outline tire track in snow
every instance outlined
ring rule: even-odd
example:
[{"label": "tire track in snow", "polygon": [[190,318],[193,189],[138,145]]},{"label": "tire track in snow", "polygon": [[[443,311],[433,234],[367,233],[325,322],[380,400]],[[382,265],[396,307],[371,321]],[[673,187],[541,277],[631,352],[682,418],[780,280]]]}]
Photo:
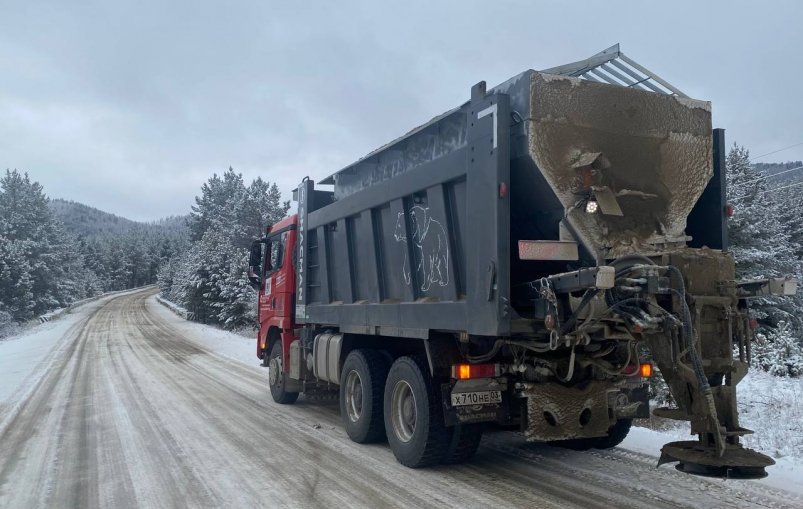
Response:
[{"label": "tire track in snow", "polygon": [[506,432],[487,433],[476,459],[464,465],[412,470],[397,464],[386,444],[360,445],[350,442],[340,424],[337,404],[301,401],[291,406],[275,405],[269,398],[265,370],[211,352],[149,310],[146,302],[153,290],[114,297],[72,328],[64,339],[65,346],[15,416],[0,433],[0,507],[163,507],[167,506],[398,507],[646,507],[657,508],[710,507],[800,507],[799,497],[746,482],[710,480],[682,474],[669,467],[654,469],[654,459],[620,450],[579,452],[526,443],[519,436]]}]

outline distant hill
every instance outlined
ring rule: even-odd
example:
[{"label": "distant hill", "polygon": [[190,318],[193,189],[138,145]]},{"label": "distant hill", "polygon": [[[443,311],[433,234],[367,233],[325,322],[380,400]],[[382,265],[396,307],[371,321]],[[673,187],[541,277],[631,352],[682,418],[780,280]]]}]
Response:
[{"label": "distant hill", "polygon": [[84,237],[105,236],[114,236],[123,235],[135,230],[157,230],[163,232],[180,233],[186,230],[186,221],[188,216],[172,216],[148,223],[138,222],[79,203],[61,199],[50,199],[50,207],[56,216],[65,226],[68,231],[76,235]]}]

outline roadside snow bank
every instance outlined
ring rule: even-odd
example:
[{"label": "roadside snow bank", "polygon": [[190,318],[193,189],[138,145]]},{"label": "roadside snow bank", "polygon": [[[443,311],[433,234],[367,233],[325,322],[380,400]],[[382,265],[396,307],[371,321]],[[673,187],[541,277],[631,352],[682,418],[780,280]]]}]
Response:
[{"label": "roadside snow bank", "polygon": [[[791,457],[803,464],[803,377],[794,378],[778,377],[757,369],[752,369],[737,387],[737,402],[741,426],[753,430],[755,434],[743,437],[742,442],[746,446],[760,451],[776,459]],[[662,419],[653,417],[638,424],[654,430],[681,436],[688,432],[689,426],[687,422]]]},{"label": "roadside snow bank", "polygon": [[69,304],[65,307],[56,309],[39,316],[38,319],[41,322],[45,322],[50,321],[73,309],[83,305],[111,295],[119,295],[139,290],[146,290],[144,289],[155,287],[155,285],[147,285],[143,286],[119,291],[105,292],[101,294],[76,301]]},{"label": "roadside snow bank", "polygon": [[0,408],[3,408],[3,403],[19,390],[21,384],[35,369],[37,365],[48,363],[51,358],[60,351],[59,341],[73,325],[86,316],[88,310],[83,309],[79,312],[74,313],[63,319],[47,322],[0,341]]},{"label": "roadside snow bank", "polygon": [[[753,435],[743,436],[742,443],[747,447],[757,450],[774,458],[777,464],[767,469],[769,477],[756,482],[766,486],[794,492],[803,495],[803,378],[781,378],[754,368],[737,386],[737,401],[741,426],[756,431]],[[689,423],[677,421],[665,421],[664,425],[674,426],[660,431],[635,426],[621,447],[630,450],[658,457],[662,446],[671,441],[695,439],[689,433]]]},{"label": "roadside snow bank", "polygon": [[[656,461],[660,454],[661,447],[668,442],[693,439],[688,433],[688,426],[685,431],[680,428],[667,431],[657,431],[640,427],[632,427],[628,436],[619,447],[635,452],[655,457]],[[776,459],[776,465],[767,468],[768,478],[750,481],[729,480],[726,482],[737,483],[756,483],[766,487],[789,491],[803,496],[803,462],[790,456]],[[676,464],[669,464],[658,467],[662,469],[671,469]],[[722,482],[714,479],[709,482]]]},{"label": "roadside snow bank", "polygon": [[758,370],[752,370],[738,386],[737,393],[741,426],[754,430],[756,434],[746,436],[743,441],[746,446],[760,450],[776,459],[787,457],[793,457],[798,460],[803,460],[803,378],[791,378],[777,377]]},{"label": "roadside snow bank", "polygon": [[85,319],[93,312],[116,296],[143,290],[136,289],[119,292],[113,292],[94,298],[76,303],[65,309],[50,321],[24,327],[18,334],[4,338],[0,343],[0,431],[4,428],[7,421],[16,415],[18,408],[35,388],[52,363],[70,342],[64,340],[68,335],[68,331]]},{"label": "roadside snow bank", "polygon": [[227,331],[211,326],[189,321],[183,318],[186,312],[183,308],[161,297],[155,295],[147,301],[148,311],[154,314],[177,330],[188,339],[215,353],[240,361],[252,366],[257,366],[260,362],[256,355],[256,332],[250,338],[234,332]]},{"label": "roadside snow bank", "polygon": [[164,298],[157,294],[155,298],[158,302],[180,317],[189,321],[190,317],[190,313],[187,309],[180,306]]}]

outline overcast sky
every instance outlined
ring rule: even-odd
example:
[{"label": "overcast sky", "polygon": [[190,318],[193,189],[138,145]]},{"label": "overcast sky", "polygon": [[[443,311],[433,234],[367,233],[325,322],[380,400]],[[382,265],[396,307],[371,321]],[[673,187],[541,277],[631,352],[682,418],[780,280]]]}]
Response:
[{"label": "overcast sky", "polygon": [[[747,145],[753,157],[803,141],[803,23],[803,2],[674,1],[670,2],[454,1],[359,2],[333,1],[282,2],[128,1],[0,1],[0,169],[21,169],[43,184],[49,196],[70,199],[140,221],[187,212],[203,181],[231,166],[249,179],[259,176],[277,183],[286,195],[306,175],[318,180],[428,119],[467,100],[472,84],[485,79],[490,87],[528,68],[542,69],[586,58],[619,41],[622,51],[693,97],[713,101],[714,125],[726,128],[727,142]],[[803,159],[802,145],[759,160],[776,161]]]}]

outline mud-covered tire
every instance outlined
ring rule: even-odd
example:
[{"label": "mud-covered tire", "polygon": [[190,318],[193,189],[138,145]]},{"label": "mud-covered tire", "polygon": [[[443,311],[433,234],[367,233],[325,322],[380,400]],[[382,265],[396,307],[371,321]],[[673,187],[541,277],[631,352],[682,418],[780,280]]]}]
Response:
[{"label": "mud-covered tire", "polygon": [[286,390],[287,380],[287,374],[283,372],[281,360],[282,352],[282,346],[281,341],[275,341],[270,351],[269,366],[269,384],[271,396],[276,403],[283,404],[292,404],[298,399],[299,393],[295,392],[290,392]]},{"label": "mud-covered tire", "polygon": [[470,459],[476,452],[480,444],[484,429],[484,425],[480,423],[457,425],[452,430],[452,435],[451,440],[443,461],[444,464],[457,464],[462,463]]},{"label": "mud-covered tire", "polygon": [[342,368],[340,379],[340,410],[345,429],[352,441],[359,443],[376,442],[385,439],[385,426],[383,412],[384,385],[389,369],[389,362],[387,358],[376,350],[353,350],[347,357]]},{"label": "mud-covered tire", "polygon": [[386,381],[384,395],[384,419],[389,445],[396,458],[401,464],[413,468],[424,467],[442,462],[450,444],[451,434],[444,423],[439,387],[431,378],[425,361],[419,357],[404,356],[396,360],[391,367]]},{"label": "mud-covered tire", "polygon": [[608,429],[608,435],[601,437],[574,439],[550,442],[551,445],[582,451],[594,448],[599,449],[609,449],[617,446],[625,439],[629,432],[632,425],[632,419],[621,419]]},{"label": "mud-covered tire", "polygon": [[619,419],[609,430],[607,436],[593,439],[594,442],[592,447],[598,449],[609,449],[618,446],[627,437],[632,425],[632,419]]}]

